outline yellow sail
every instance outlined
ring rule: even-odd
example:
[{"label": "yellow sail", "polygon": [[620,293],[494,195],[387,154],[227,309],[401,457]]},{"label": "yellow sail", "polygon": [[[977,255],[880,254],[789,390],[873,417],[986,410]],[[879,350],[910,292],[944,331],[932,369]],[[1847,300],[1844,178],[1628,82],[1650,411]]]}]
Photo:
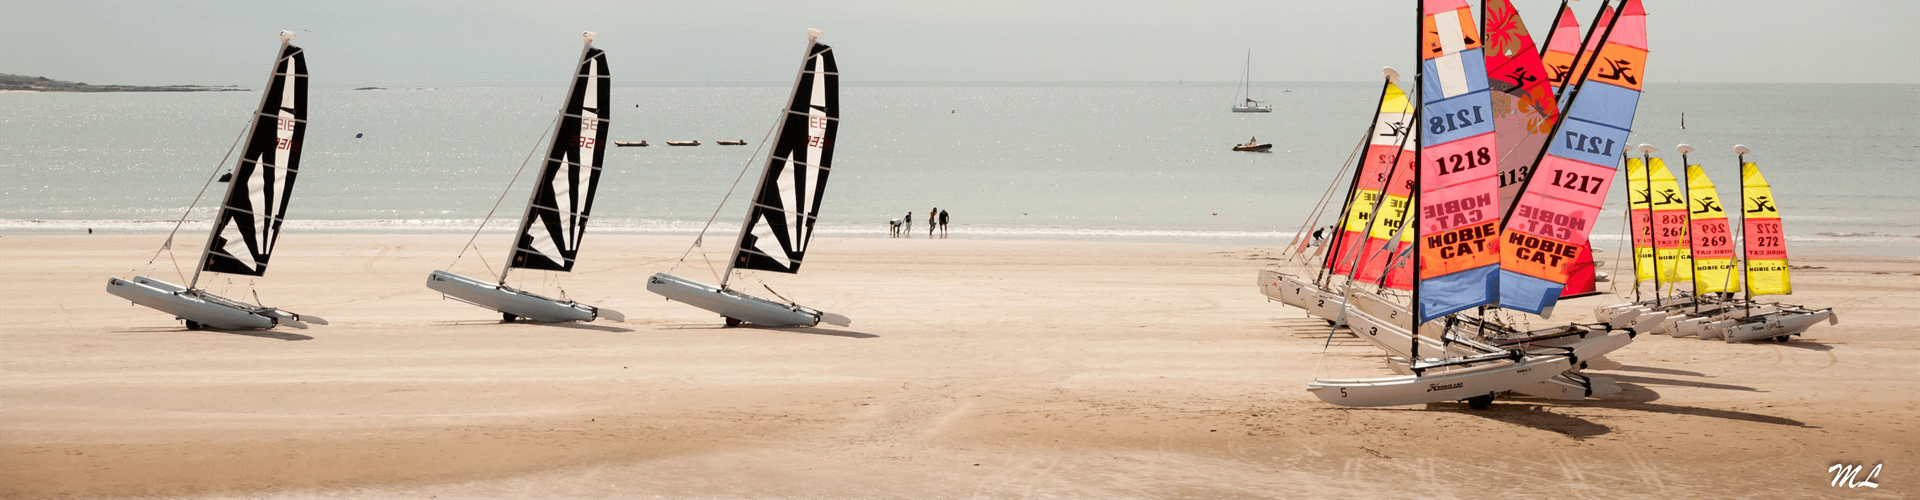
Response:
[{"label": "yellow sail", "polygon": [[1635,283],[1643,282],[1654,279],[1654,265],[1653,233],[1650,225],[1651,199],[1651,191],[1647,185],[1648,172],[1642,159],[1628,157],[1625,162],[1628,173],[1628,187],[1630,194],[1628,198],[1632,246],[1634,259]]},{"label": "yellow sail", "polygon": [[1691,221],[1690,244],[1692,254],[1694,293],[1738,292],[1739,282],[1734,254],[1733,233],[1714,185],[1701,165],[1687,165],[1686,169],[1689,195],[1689,217]]},{"label": "yellow sail", "polygon": [[1693,278],[1692,255],[1686,244],[1689,231],[1688,207],[1685,194],[1681,192],[1678,181],[1665,166],[1662,158],[1651,158],[1652,211],[1655,254],[1658,261],[1658,283],[1690,282]]},{"label": "yellow sail", "polygon": [[1746,257],[1747,291],[1748,295],[1792,294],[1783,228],[1770,186],[1761,174],[1756,164],[1749,161],[1742,166],[1744,244]]}]

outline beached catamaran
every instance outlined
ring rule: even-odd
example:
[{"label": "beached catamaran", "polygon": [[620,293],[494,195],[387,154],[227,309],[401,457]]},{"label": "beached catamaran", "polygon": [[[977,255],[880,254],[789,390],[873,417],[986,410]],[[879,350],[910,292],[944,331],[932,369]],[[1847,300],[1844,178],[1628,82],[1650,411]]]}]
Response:
[{"label": "beached catamaran", "polygon": [[514,268],[571,272],[582,244],[604,162],[604,149],[610,126],[610,80],[605,53],[590,44],[597,34],[584,32],[582,52],[554,126],[555,133],[515,237],[514,244],[496,282],[491,283],[442,270],[431,272],[426,285],[445,297],[500,312],[505,322],[523,318],[539,322],[590,321],[599,318],[623,322],[624,316],[616,311],[563,298],[551,298],[507,286],[508,275]]},{"label": "beached catamaran", "polygon": [[[1639,88],[1638,68],[1594,78],[1595,83],[1622,86],[1628,95],[1597,95],[1570,104],[1567,119],[1554,122],[1554,138],[1564,133],[1584,135],[1579,140],[1553,141],[1537,155],[1535,175],[1527,175],[1513,208],[1503,218],[1497,201],[1499,149],[1493,124],[1486,116],[1492,105],[1481,42],[1463,0],[1422,2],[1420,109],[1416,186],[1415,250],[1408,258],[1417,279],[1410,306],[1369,311],[1358,302],[1348,307],[1356,334],[1364,337],[1387,330],[1420,331],[1423,335],[1402,334],[1407,341],[1405,376],[1370,379],[1319,379],[1307,387],[1325,402],[1349,406],[1385,406],[1461,399],[1483,408],[1498,393],[1549,382],[1580,367],[1580,363],[1624,346],[1631,339],[1630,332],[1609,330],[1603,325],[1571,325],[1554,331],[1524,332],[1505,345],[1468,337],[1455,328],[1466,322],[1490,327],[1488,320],[1465,318],[1454,313],[1495,304],[1510,309],[1543,315],[1557,302],[1600,205],[1610,176],[1571,177],[1583,173],[1612,173],[1611,153],[1595,170],[1572,164],[1603,140],[1623,141],[1630,128]],[[1626,28],[1619,39],[1607,40],[1602,57],[1645,62],[1644,13],[1630,0],[1620,10],[1631,17],[1613,23]],[[1442,351],[1429,358],[1422,355],[1423,337],[1439,338]],[[1396,315],[1411,310],[1411,319],[1379,321],[1370,314]],[[1551,185],[1529,186],[1551,171]],[[1594,386],[1575,379],[1582,392],[1591,395]],[[1426,323],[1444,318],[1436,329]],[[1520,293],[1507,297],[1509,286]]]},{"label": "beached catamaran", "polygon": [[[278,238],[300,166],[301,146],[307,126],[307,69],[302,48],[289,44],[294,33],[282,30],[280,48],[260,104],[251,119],[242,156],[230,173],[228,190],[193,275],[185,287],[140,275],[130,279],[110,278],[106,290],[131,302],[175,315],[190,329],[265,329],[280,325],[306,329],[308,323],[326,325],[326,320],[220,296],[198,287],[202,271],[263,277]],[[171,233],[161,249],[170,251],[173,239]]]},{"label": "beached catamaran", "polygon": [[[1742,170],[1742,232],[1734,233],[1703,167],[1687,164],[1688,210],[1660,212],[1659,207],[1674,180],[1657,158],[1629,159],[1633,182],[1642,182],[1630,207],[1634,233],[1636,281],[1655,281],[1653,298],[1596,308],[1595,315],[1616,322],[1649,317],[1660,318],[1653,331],[1678,337],[1693,336],[1737,342],[1768,339],[1785,340],[1823,321],[1837,324],[1838,318],[1831,308],[1815,309],[1803,306],[1753,301],[1753,295],[1791,294],[1783,232],[1771,188],[1754,163],[1745,162],[1746,146],[1735,146]],[[1676,233],[1662,224],[1686,224],[1688,248],[1676,249],[1644,234],[1663,235]],[[1693,289],[1669,294],[1659,287],[1661,283],[1690,282]],[[1738,271],[1744,262],[1746,297],[1736,300],[1731,295],[1742,286]],[[1736,243],[1745,247],[1745,262],[1734,259]],[[1652,194],[1653,216],[1646,216],[1645,194]],[[1691,146],[1679,145],[1684,165]],[[1642,145],[1642,151],[1651,152],[1653,147]]]},{"label": "beached catamaran", "polygon": [[832,169],[832,159],[839,122],[838,74],[832,47],[817,42],[819,30],[808,30],[808,46],[790,98],[779,117],[773,144],[719,286],[702,283],[666,273],[657,273],[649,279],[647,289],[664,297],[720,314],[730,327],[744,322],[762,326],[813,326],[823,322],[844,327],[851,323],[845,316],[819,311],[788,301],[775,301],[749,295],[728,286],[736,270],[756,270],[797,274],[803,262],[823,203],[825,186]]}]

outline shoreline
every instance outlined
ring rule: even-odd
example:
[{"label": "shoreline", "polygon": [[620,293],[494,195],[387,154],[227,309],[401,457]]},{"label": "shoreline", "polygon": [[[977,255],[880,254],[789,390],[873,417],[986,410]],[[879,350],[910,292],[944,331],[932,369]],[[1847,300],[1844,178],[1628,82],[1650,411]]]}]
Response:
[{"label": "shoreline", "polygon": [[[102,281],[140,266],[169,281],[175,273],[166,257],[146,266],[157,240],[148,236],[0,238],[0,316],[0,401],[0,497],[68,498],[146,496],[283,498],[338,497],[926,497],[967,490],[988,497],[1542,497],[1794,498],[1833,493],[1827,467],[1838,462],[1894,465],[1920,461],[1920,438],[1904,424],[1920,418],[1920,328],[1911,325],[1920,261],[1889,256],[1797,257],[1796,295],[1769,299],[1838,308],[1842,321],[1786,343],[1732,344],[1646,335],[1609,357],[1627,368],[1604,372],[1626,390],[1609,398],[1578,402],[1504,398],[1484,412],[1453,403],[1372,409],[1332,408],[1302,390],[1314,377],[1385,377],[1378,350],[1259,294],[1253,283],[1272,250],[1227,244],[819,238],[803,274],[756,273],[738,282],[757,291],[762,283],[804,304],[854,318],[849,328],[721,328],[715,316],[644,292],[643,279],[656,271],[709,280],[699,251],[677,266],[687,237],[597,235],[573,273],[516,272],[511,284],[624,311],[628,323],[500,324],[497,314],[441,298],[422,285],[433,268],[484,277],[505,248],[497,241],[447,267],[467,235],[378,235],[362,239],[286,233],[266,277],[217,276],[202,280],[219,291],[330,319],[332,326],[243,332],[185,331],[176,320],[105,294]],[[1551,322],[1580,321],[1612,297],[1569,300]],[[1897,498],[1907,491],[1886,474],[1881,489],[1846,490],[1861,498]]]}]

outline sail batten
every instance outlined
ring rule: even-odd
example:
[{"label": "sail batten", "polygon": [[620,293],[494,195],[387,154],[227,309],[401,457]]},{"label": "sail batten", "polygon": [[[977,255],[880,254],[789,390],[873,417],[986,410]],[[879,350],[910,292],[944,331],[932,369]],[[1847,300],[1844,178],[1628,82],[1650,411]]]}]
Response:
[{"label": "sail batten", "polygon": [[736,245],[730,268],[792,273],[798,272],[817,222],[831,168],[834,144],[840,122],[837,64],[829,46],[811,40],[788,102],[783,110],[763,172]]},{"label": "sail batten", "polygon": [[558,113],[556,130],[518,231],[508,268],[538,269],[568,272],[577,261],[604,166],[604,150],[600,147],[606,143],[611,122],[610,111],[611,78],[604,51],[592,47],[590,40],[583,51],[568,88],[564,105]]}]

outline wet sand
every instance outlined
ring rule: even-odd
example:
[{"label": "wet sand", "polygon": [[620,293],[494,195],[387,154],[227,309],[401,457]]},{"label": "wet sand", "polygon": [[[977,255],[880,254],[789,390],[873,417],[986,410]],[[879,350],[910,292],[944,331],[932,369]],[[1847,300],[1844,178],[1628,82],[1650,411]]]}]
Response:
[{"label": "wet sand", "polygon": [[[673,266],[690,238],[674,236],[593,236],[575,274],[515,273],[517,285],[622,310],[628,323],[500,324],[497,313],[443,299],[423,286],[427,272],[446,267],[465,235],[285,235],[265,278],[217,277],[212,290],[250,299],[249,280],[265,303],[329,319],[332,326],[245,332],[186,331],[173,318],[106,294],[105,281],[147,261],[160,236],[0,237],[0,496],[11,498],[168,496],[207,497],[547,498],[936,497],[1216,498],[1221,497],[1439,497],[1899,498],[1920,492],[1911,470],[1920,460],[1920,263],[1913,258],[1797,257],[1791,303],[1837,307],[1842,321],[1786,343],[1737,344],[1646,335],[1612,355],[1623,393],[1582,403],[1507,398],[1480,412],[1456,403],[1372,409],[1330,407],[1303,390],[1312,378],[1387,376],[1376,349],[1258,294],[1254,275],[1276,252],[1247,246],[967,240],[817,239],[803,275],[754,274],[736,286],[762,293],[761,282],[803,304],[853,317],[851,328],[722,328],[719,317],[645,292],[644,278]],[[1829,487],[1835,463],[1885,465],[1877,489]],[[1558,321],[1580,320],[1615,298],[1598,296],[1563,303]],[[493,274],[470,252],[453,270],[479,278]],[[713,280],[697,252],[675,274]],[[499,266],[503,235],[480,238],[487,262]],[[164,255],[149,275],[182,283]]]}]

